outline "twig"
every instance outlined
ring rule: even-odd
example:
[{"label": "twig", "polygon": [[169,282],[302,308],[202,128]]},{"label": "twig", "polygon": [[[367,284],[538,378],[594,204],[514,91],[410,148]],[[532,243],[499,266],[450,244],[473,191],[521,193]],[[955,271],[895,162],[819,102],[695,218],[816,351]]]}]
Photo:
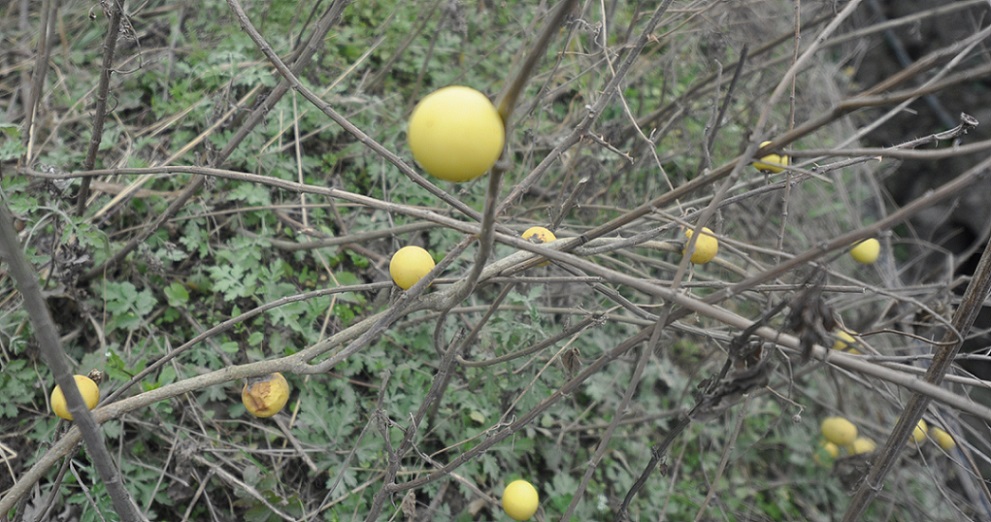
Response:
[{"label": "twig", "polygon": [[710,483],[707,493],[702,502],[699,506],[694,521],[698,522],[702,520],[707,507],[715,495],[719,481],[725,471],[730,455],[734,448],[737,438],[742,430],[743,424],[746,417],[746,413],[752,399],[753,398],[749,396],[744,399],[742,409],[737,414],[737,418],[729,437],[726,442],[716,471],[713,476],[708,482]]},{"label": "twig", "polygon": [[500,356],[484,360],[468,360],[459,355],[457,359],[460,365],[467,367],[485,367],[499,364],[535,353],[554,345],[564,339],[580,333],[589,327],[604,320],[604,317],[600,314],[596,314],[586,318],[570,327],[563,330],[559,333],[542,340],[531,346]]},{"label": "twig", "polygon": [[[195,177],[176,199],[154,220],[152,224],[128,242],[108,260],[83,274],[79,281],[84,282],[102,276],[108,268],[115,265],[121,261],[182,208],[189,199],[199,191],[205,181],[203,177]],[[280,83],[268,96],[264,102],[254,110],[247,120],[212,161],[213,166],[222,165],[233,151],[262,120],[269,110],[289,88]],[[309,39],[305,48],[293,64],[294,69],[300,70],[308,64],[313,55],[323,45],[323,38],[337,20],[344,7],[351,2],[344,0],[337,0],[329,9],[318,25],[314,35]]]},{"label": "twig", "polygon": [[633,484],[627,494],[617,511],[616,521],[625,521],[629,520],[628,508],[630,503],[635,496],[644,486],[650,475],[660,462],[670,446],[691,423],[691,419],[687,414],[682,413],[676,423],[666,435],[660,444],[651,448],[651,457],[644,471]]},{"label": "twig", "polygon": [[[507,166],[502,158],[489,172],[489,180],[478,241],[479,246],[474,263],[466,279],[445,301],[441,315],[437,322],[436,332],[440,332],[446,316],[451,309],[473,292],[492,251],[499,190],[503,173]],[[515,71],[496,104],[507,134],[510,130],[509,123],[519,95],[532,75],[551,40],[563,22],[565,15],[573,9],[577,0],[564,0],[548,21],[519,69]],[[413,417],[398,450],[400,459],[409,450],[420,423],[434,403],[438,402],[446,389],[451,368],[457,354],[463,345],[460,341],[448,347],[442,358],[430,390]],[[376,495],[366,520],[374,520],[379,514],[390,491],[387,487],[383,486]],[[393,483],[399,464],[398,460],[394,460],[387,469],[384,485]],[[491,317],[491,313],[486,315],[465,339],[465,343],[472,342],[483,324]],[[489,309],[492,313],[497,309],[499,300]],[[365,334],[370,337],[379,333],[373,330]],[[347,349],[353,350],[358,340]],[[508,295],[508,288],[503,295]]]},{"label": "twig", "polygon": [[[381,384],[377,398],[375,408],[370,415],[372,419],[364,425],[361,431],[357,437],[350,442],[352,446],[347,455],[342,462],[334,480],[327,488],[327,492],[324,498],[316,509],[317,513],[321,512],[330,500],[331,496],[343,480],[352,460],[359,449],[363,440],[370,428],[380,424],[375,418],[385,416],[383,405],[388,388],[389,381],[391,378],[391,371],[387,368],[381,377]],[[388,443],[388,438],[386,435],[386,440]]]},{"label": "twig", "polygon": [[289,522],[295,522],[296,518],[289,515],[281,511],[273,504],[253,486],[239,479],[234,475],[226,470],[220,465],[216,464],[197,454],[191,452],[190,457],[236,490],[243,491],[268,508],[270,512]]},{"label": "twig", "polygon": [[49,68],[49,60],[51,49],[49,42],[50,34],[53,30],[60,1],[56,0],[43,0],[41,7],[41,23],[37,33],[38,43],[34,69],[32,75],[30,89],[26,96],[27,104],[24,109],[25,113],[25,138],[26,151],[24,156],[25,164],[30,163],[32,158],[37,112],[40,101],[44,93],[44,86],[45,78]]},{"label": "twig", "polygon": [[[944,343],[953,343],[948,346],[943,346],[935,355],[924,379],[927,384],[938,386],[954,360],[984,303],[991,290],[991,244],[987,244],[983,253],[953,319],[953,330],[947,331],[943,337]],[[845,522],[858,521],[880,489],[886,476],[893,466],[910,435],[932,399],[924,394],[914,393],[909,400],[885,444],[874,461],[869,474],[860,484],[843,518]]]},{"label": "twig", "polygon": [[[395,478],[402,459],[412,446],[415,435],[418,431],[419,424],[435,401],[439,401],[447,385],[447,379],[459,347],[460,341],[456,340],[447,350],[439,363],[437,371],[428,392],[415,413],[411,415],[410,423],[406,428],[403,438],[397,450],[391,453],[389,460],[389,465],[383,477],[382,486],[376,494],[365,518],[368,522],[377,520],[386,500],[391,492],[389,486],[395,484]],[[384,433],[385,438],[388,439],[388,433]]]},{"label": "twig", "polygon": [[[307,367],[302,364],[306,359],[324,351],[344,339],[354,338],[354,328],[363,325],[366,329],[372,321],[366,320],[330,339],[288,357],[229,367],[180,381],[98,408],[92,412],[96,421],[103,422],[158,401],[229,381],[281,371],[304,372]],[[495,433],[472,449],[458,456],[435,473],[388,488],[394,492],[416,488],[440,478],[528,425],[535,418],[576,389],[605,366],[647,338],[652,330],[652,325],[624,341],[592,362],[584,370],[507,427]],[[904,388],[926,394],[958,410],[991,422],[991,409],[939,387],[922,381],[911,375],[871,363],[858,357],[815,346],[812,357],[838,367],[891,382]],[[710,317],[729,326],[743,329],[753,325],[750,320],[682,294],[672,294],[669,290],[634,277],[608,271],[590,262],[576,259],[583,269],[591,268],[606,275],[606,279],[622,283],[630,282],[634,288],[659,298],[674,300],[680,306]],[[72,429],[41,456],[0,501],[0,512],[7,510],[63,455],[80,439],[79,430]],[[798,354],[801,342],[795,337],[764,326],[754,333]],[[519,253],[493,264],[493,272],[513,265],[528,254]],[[567,256],[545,246],[540,253],[546,256],[562,257]],[[536,250],[539,246],[520,240],[520,247],[528,245]]]},{"label": "twig", "polygon": [[700,167],[697,172],[700,173],[711,166],[711,150],[719,131],[722,127],[721,123],[724,119],[730,104],[733,99],[737,84],[748,58],[749,46],[745,43],[740,51],[738,61],[732,77],[717,114],[712,122],[712,126],[707,130],[706,135],[704,151],[704,156],[706,159]]},{"label": "twig", "polygon": [[438,198],[465,215],[481,221],[481,215],[456,198],[436,186],[418,173],[397,155],[366,134],[299,81],[297,67],[290,68],[284,63],[250,21],[238,0],[227,0],[242,28],[288,83],[312,104],[360,142],[398,168],[403,174]]},{"label": "twig", "polygon": [[[496,276],[531,256],[531,252],[603,277],[607,281],[624,285],[658,298],[675,302],[683,310],[675,310],[669,320],[673,321],[692,312],[703,314],[727,325],[745,328],[751,324],[748,320],[712,305],[753,287],[833,250],[843,248],[904,220],[926,207],[952,196],[988,174],[989,159],[871,226],[837,237],[769,270],[714,293],[703,301],[678,293],[636,277],[606,269],[594,263],[563,252],[581,242],[580,238],[560,240],[551,244],[537,245],[515,236],[499,236],[502,242],[525,251],[513,254],[486,267],[481,280]],[[348,350],[339,351],[318,365],[310,366],[305,363],[350,339],[376,322],[377,317],[373,317],[293,355],[277,359],[234,366],[167,385],[93,410],[94,416],[100,423],[149,404],[208,386],[276,371],[314,372],[331,367],[347,357]],[[908,389],[926,394],[957,409],[991,421],[991,410],[937,386],[919,380],[913,376],[841,353],[829,354],[829,362],[842,368],[888,381]],[[530,421],[611,361],[647,337],[642,331],[605,354],[535,408],[472,450],[451,461],[444,469],[453,469],[522,428]],[[15,484],[8,496],[0,500],[0,513],[11,507],[55,460],[80,439],[78,431],[70,430]],[[765,327],[756,333],[783,346],[798,350],[799,339]],[[440,303],[443,297],[430,295],[408,308],[406,312],[427,309]],[[389,488],[394,491],[418,487],[442,475],[431,475]],[[826,358],[827,348],[817,347],[812,355],[819,360]]]},{"label": "twig", "polygon": [[[633,499],[643,487],[648,479],[660,462],[670,445],[693,420],[695,412],[699,410],[707,397],[725,377],[734,361],[734,352],[743,349],[753,335],[788,304],[789,300],[782,300],[763,314],[760,318],[747,326],[732,340],[728,355],[719,373],[710,379],[691,410],[681,415],[677,423],[661,442],[651,448],[651,458],[641,474],[628,491],[617,511],[617,520],[624,521],[629,519],[628,508]],[[670,318],[669,314],[665,322]]]},{"label": "twig", "polygon": [[664,0],[658,7],[650,18],[637,41],[628,52],[623,62],[607,84],[598,100],[592,105],[586,108],[587,112],[575,129],[565,138],[522,180],[513,188],[500,204],[497,210],[497,215],[502,213],[512,202],[521,197],[562,154],[580,141],[600,115],[613,96],[617,94],[619,86],[651,37],[654,29],[673,0]]},{"label": "twig", "polygon": [[[86,156],[83,163],[83,170],[89,170],[93,168],[102,138],[104,124],[106,117],[106,110],[110,79],[113,71],[113,64],[117,42],[119,38],[120,24],[124,9],[124,0],[109,0],[109,24],[103,46],[103,64],[96,93],[96,103],[94,111],[92,132]],[[78,194],[76,211],[77,215],[82,215],[85,210],[89,192],[90,178],[83,178]]]},{"label": "twig", "polygon": [[90,413],[75,382],[72,371],[65,358],[57,331],[33,268],[22,251],[7,203],[5,194],[0,203],[0,257],[6,260],[9,272],[21,294],[43,358],[64,394],[75,424],[79,428],[92,461],[111,498],[115,510],[125,522],[136,522],[145,520],[138,510],[124,487],[119,473],[109,452],[105,446],[102,433]]},{"label": "twig", "polygon": [[[891,28],[887,28],[883,32],[884,39],[891,51],[894,55],[899,65],[903,68],[908,67],[913,63],[909,53],[902,42]],[[937,117],[937,119],[942,125],[949,126],[953,124],[953,119],[939,100],[939,99],[932,95],[927,95],[923,97],[927,104]],[[878,0],[868,0],[868,4],[873,18],[883,23],[889,21],[883,9]]]}]

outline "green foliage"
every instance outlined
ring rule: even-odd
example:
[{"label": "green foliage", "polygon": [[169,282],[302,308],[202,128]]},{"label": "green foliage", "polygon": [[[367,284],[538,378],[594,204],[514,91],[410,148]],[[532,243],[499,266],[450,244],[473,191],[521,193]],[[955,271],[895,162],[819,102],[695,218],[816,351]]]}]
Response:
[{"label": "green foliage", "polygon": [[36,381],[35,369],[28,366],[27,361],[23,359],[16,359],[4,365],[0,374],[0,386],[4,391],[4,400],[0,407],[0,417],[16,418],[19,408],[26,407],[30,404],[36,395],[32,386]]},{"label": "green foliage", "polygon": [[[142,180],[138,192],[110,204],[138,176],[101,176],[81,217],[75,210],[80,181],[44,181],[6,173],[29,152],[20,123],[0,123],[3,200],[24,227],[19,239],[38,273],[74,369],[104,371],[103,397],[154,364],[155,370],[124,392],[126,398],[256,362],[276,360],[318,346],[332,346],[317,362],[357,343],[348,328],[409,299],[392,287],[367,291],[362,285],[388,280],[388,258],[402,244],[423,244],[438,261],[470,235],[442,226],[314,247],[312,242],[377,232],[424,221],[409,209],[427,210],[475,225],[476,220],[450,208],[290,89],[222,163],[215,160],[281,79],[220,0],[210,0],[195,7],[150,5],[134,19],[143,40],[136,46],[122,38],[96,168],[178,165],[210,166],[344,191],[378,200],[378,208],[216,176],[122,262],[85,281],[80,274],[104,262],[154,222],[195,178],[180,170]],[[577,498],[572,520],[608,520],[681,415],[694,405],[701,381],[718,373],[735,329],[698,314],[662,331],[655,345],[638,344],[562,395],[561,389],[624,340],[657,322],[651,315],[682,311],[614,281],[553,265],[484,282],[444,315],[433,309],[402,315],[360,350],[323,373],[286,374],[293,390],[286,410],[275,419],[253,419],[240,402],[241,379],[191,390],[131,411],[101,427],[132,495],[150,519],[281,520],[270,506],[295,519],[348,520],[365,518],[388,466],[399,463],[398,483],[415,480],[475,449],[550,399],[556,400],[520,430],[463,463],[452,474],[417,489],[410,496],[420,516],[441,520],[505,519],[492,500],[512,478],[527,478],[540,490],[542,519],[557,520]],[[620,87],[622,98],[606,105],[579,145],[553,158],[552,166],[498,216],[501,233],[559,219],[560,238],[578,235],[704,173],[701,156],[727,85],[713,89],[706,76],[728,76],[740,47],[728,44],[756,6],[714,5],[687,17],[683,9],[665,19]],[[352,124],[411,165],[404,120],[417,100],[442,85],[467,84],[495,97],[528,52],[547,15],[533,2],[439,2],[391,2],[351,2],[299,78]],[[772,378],[715,418],[699,419],[677,437],[631,507],[631,518],[676,520],[703,519],[752,520],[828,520],[849,501],[837,472],[815,462],[818,414],[844,406],[826,369],[801,375],[774,353]],[[586,258],[700,300],[791,255],[874,219],[850,211],[874,193],[862,187],[837,198],[847,180],[840,175],[817,190],[796,183],[787,214],[776,191],[719,210],[716,229],[731,239],[719,264],[695,267],[675,286],[676,249],[636,244]],[[513,115],[501,200],[587,117],[645,24],[643,5],[617,3],[606,26],[595,8],[575,17],[559,30]],[[77,170],[88,148],[104,21],[92,22],[85,10],[68,8],[59,16],[67,29],[50,59],[60,81],[48,84],[32,144],[31,168],[48,172]],[[65,433],[44,405],[51,379],[29,342],[31,326],[7,277],[0,316],[0,434],[11,434],[23,456],[14,475],[21,474]],[[707,154],[713,167],[734,158],[748,141],[762,101],[784,70],[768,65],[743,76]],[[258,2],[244,6],[277,55],[287,60],[312,29],[327,2]],[[116,519],[105,489],[79,451],[56,498],[80,520]],[[659,209],[609,234],[615,240],[671,224],[653,243],[681,241],[675,218],[709,203],[710,191]],[[930,520],[951,502],[927,480],[932,464],[907,460],[895,475],[898,495],[916,498]],[[787,294],[763,290],[737,294],[719,305],[751,318]],[[426,293],[428,299],[466,277],[477,250],[473,243]],[[440,384],[442,354],[485,320],[472,343],[461,350],[435,403],[426,404],[430,391]],[[483,210],[488,182],[483,180],[457,186],[431,180],[470,208]],[[492,360],[533,347],[593,313],[602,321],[508,362]],[[206,330],[276,301],[280,305],[231,325],[180,352],[178,348]],[[729,196],[770,184],[751,174],[734,177]],[[406,455],[394,455],[421,408],[426,410]],[[914,519],[913,507],[884,499],[893,519]],[[400,495],[386,499],[383,520],[401,518]],[[897,408],[889,404],[855,413],[880,420]],[[651,350],[639,381],[630,388],[640,350]],[[339,287],[345,291],[295,301],[301,293]],[[499,243],[487,263],[512,254],[516,248]],[[773,109],[774,127],[787,120],[788,106]],[[779,287],[795,280],[795,274],[777,274]],[[608,432],[600,461],[588,468]]]},{"label": "green foliage", "polygon": [[134,284],[125,281],[120,283],[108,282],[104,285],[103,297],[107,315],[111,318],[107,326],[110,331],[118,329],[127,330],[134,330],[143,325],[145,319],[155,308],[157,301],[152,292],[147,289],[138,290]]}]

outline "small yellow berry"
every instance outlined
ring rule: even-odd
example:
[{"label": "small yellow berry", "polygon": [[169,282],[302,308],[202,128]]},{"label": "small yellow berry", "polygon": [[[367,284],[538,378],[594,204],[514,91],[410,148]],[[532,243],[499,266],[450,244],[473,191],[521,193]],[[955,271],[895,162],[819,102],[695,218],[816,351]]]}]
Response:
[{"label": "small yellow berry", "polygon": [[513,519],[519,521],[527,520],[535,514],[539,505],[539,496],[537,491],[532,484],[524,480],[515,480],[506,486],[503,492],[501,501],[504,511]]},{"label": "small yellow berry", "polygon": [[832,346],[832,349],[846,352],[855,355],[859,355],[862,353],[852,346],[858,341],[855,338],[847,332],[843,330],[838,330],[836,334],[837,339]]},{"label": "small yellow berry", "polygon": [[[785,170],[785,167],[789,165],[789,156],[785,155],[769,154],[752,163],[754,167],[763,172],[779,173]],[[763,141],[760,146],[762,148],[772,142],[769,141]]]},{"label": "small yellow berry", "polygon": [[532,241],[538,243],[548,243],[556,240],[556,236],[551,231],[546,228],[538,226],[534,226],[526,230],[522,235],[523,239]]},{"label": "small yellow berry", "polygon": [[853,259],[858,263],[867,265],[872,264],[878,259],[880,251],[880,244],[878,240],[874,238],[870,238],[858,243],[851,249],[850,254]]},{"label": "small yellow berry", "polygon": [[839,456],[839,447],[834,443],[824,440],[820,440],[818,449],[812,458],[817,464],[826,465],[830,463]]},{"label": "small yellow berry", "polygon": [[[695,243],[693,251],[690,258],[691,263],[696,264],[704,264],[709,262],[716,257],[718,250],[718,240],[712,235],[713,231],[706,227],[702,227],[702,233]],[[685,237],[690,241],[693,234],[693,229],[685,229]],[[682,249],[682,254],[686,255],[686,249]],[[686,248],[688,241],[686,241]]]},{"label": "small yellow berry", "polygon": [[929,427],[929,436],[945,451],[950,451],[956,447],[956,443],[953,437],[947,431],[935,426]]},{"label": "small yellow berry", "polygon": [[389,268],[391,276],[396,285],[404,290],[408,290],[431,271],[435,266],[434,260],[426,250],[418,246],[405,246],[396,251],[391,258]]},{"label": "small yellow berry", "polygon": [[[99,388],[95,381],[87,376],[81,375],[73,375],[77,387],[88,409],[91,410],[98,404],[100,396]],[[68,410],[67,402],[63,392],[57,384],[51,394],[50,399],[52,410],[59,418],[72,421],[73,417]]]},{"label": "small yellow berry", "polygon": [[846,418],[838,416],[824,418],[821,424],[821,432],[827,441],[831,442],[839,446],[847,446],[854,442],[857,437],[858,431],[855,425]]},{"label": "small yellow berry", "polygon": [[249,379],[242,389],[242,402],[249,413],[256,417],[263,418],[272,417],[284,407],[289,398],[290,390],[288,382],[281,373],[276,372],[260,377]]},{"label": "small yellow berry", "polygon": [[[522,238],[529,241],[540,244],[552,242],[556,240],[556,236],[551,231],[546,228],[538,226],[535,226],[528,229],[522,234]],[[536,266],[548,266],[549,260],[541,263]]]},{"label": "small yellow berry", "polygon": [[861,454],[870,453],[876,450],[876,443],[868,437],[858,437],[847,447],[848,451],[852,454],[856,455]]}]

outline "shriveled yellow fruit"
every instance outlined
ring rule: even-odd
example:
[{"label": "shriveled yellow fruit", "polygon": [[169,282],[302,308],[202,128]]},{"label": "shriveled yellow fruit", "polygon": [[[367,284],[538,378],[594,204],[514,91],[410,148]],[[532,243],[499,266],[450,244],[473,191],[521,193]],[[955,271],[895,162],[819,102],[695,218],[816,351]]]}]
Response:
[{"label": "shriveled yellow fruit", "polygon": [[488,171],[498,159],[504,147],[505,135],[504,123],[497,110],[485,95],[471,88],[462,86],[449,86],[433,92],[425,97],[417,104],[410,117],[408,127],[408,142],[415,160],[431,175],[451,182],[464,182],[474,179]]},{"label": "shriveled yellow fruit", "polygon": [[[785,155],[769,154],[752,163],[754,167],[763,172],[779,173],[785,170],[785,167],[789,165],[789,156]],[[760,146],[761,148],[771,143],[770,141],[763,141]]]},{"label": "shriveled yellow fruit", "polygon": [[858,263],[867,265],[872,264],[878,259],[880,251],[880,244],[878,240],[874,238],[870,238],[858,243],[851,249],[850,254],[853,259]]},{"label": "shriveled yellow fruit", "polygon": [[556,236],[551,231],[546,228],[538,226],[534,226],[526,230],[522,235],[522,239],[533,241],[539,243],[548,243],[556,240]]},{"label": "shriveled yellow fruit", "polygon": [[281,373],[276,372],[264,376],[248,379],[242,390],[242,402],[249,413],[256,417],[265,418],[273,416],[280,411],[288,402],[290,391],[288,382]]},{"label": "shriveled yellow fruit", "polygon": [[507,485],[503,492],[501,501],[503,509],[509,516],[515,520],[520,521],[528,520],[536,513],[539,503],[539,498],[538,493],[532,484],[524,480],[515,480]]},{"label": "shriveled yellow fruit", "polygon": [[426,250],[417,246],[405,246],[396,251],[391,258],[389,268],[390,274],[395,284],[404,290],[409,289],[432,270],[435,266],[434,260]]},{"label": "shriveled yellow fruit", "polygon": [[[702,227],[702,233],[695,243],[693,251],[690,258],[691,263],[696,264],[704,264],[709,262],[716,257],[718,250],[718,241],[712,234],[712,230],[707,227]],[[686,255],[687,244],[693,234],[693,229],[685,229],[686,244],[682,251],[682,255]]]},{"label": "shriveled yellow fruit", "polygon": [[956,443],[953,437],[947,431],[935,426],[931,426],[928,430],[929,436],[945,451],[950,451],[956,447]]},{"label": "shriveled yellow fruit", "polygon": [[927,426],[926,422],[922,419],[920,419],[917,425],[914,429],[912,434],[912,438],[916,444],[923,442],[926,438]]},{"label": "shriveled yellow fruit", "polygon": [[[77,387],[88,409],[91,410],[98,404],[100,396],[99,388],[95,381],[87,376],[81,375],[73,375]],[[59,417],[66,420],[73,420],[73,417],[68,410],[67,402],[64,394],[59,385],[56,385],[51,394],[50,399],[52,411]]]},{"label": "shriveled yellow fruit", "polygon": [[857,437],[858,431],[855,425],[846,418],[838,416],[832,416],[824,419],[821,424],[821,432],[827,441],[831,442],[839,446],[847,446],[853,443]]},{"label": "shriveled yellow fruit", "polygon": [[[535,226],[528,229],[522,234],[522,239],[537,243],[548,243],[556,240],[556,236],[549,229],[539,226]],[[546,266],[550,263],[546,261],[537,266]]]},{"label": "shriveled yellow fruit", "polygon": [[825,465],[830,463],[839,456],[839,447],[834,443],[824,440],[820,440],[817,452],[814,454],[813,459],[817,464]]},{"label": "shriveled yellow fruit", "polygon": [[856,455],[870,453],[876,450],[876,444],[872,439],[865,437],[857,437],[847,448],[850,453]]},{"label": "shriveled yellow fruit", "polygon": [[856,339],[846,331],[842,330],[838,330],[835,335],[836,335],[837,339],[832,346],[832,349],[846,352],[855,355],[859,355],[862,353],[851,345],[856,344]]}]

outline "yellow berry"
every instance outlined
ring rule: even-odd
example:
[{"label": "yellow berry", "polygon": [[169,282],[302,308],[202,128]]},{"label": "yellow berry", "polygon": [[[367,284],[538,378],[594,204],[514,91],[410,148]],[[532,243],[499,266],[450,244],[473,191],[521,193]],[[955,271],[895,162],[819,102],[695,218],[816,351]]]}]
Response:
[{"label": "yellow berry", "polygon": [[[763,172],[779,173],[785,170],[785,167],[789,165],[789,156],[785,155],[772,154],[761,157],[759,161],[755,161],[753,164],[754,167]],[[761,148],[771,143],[770,141],[763,141],[760,146]]]},{"label": "yellow berry", "polygon": [[832,346],[832,349],[846,352],[855,355],[859,355],[862,353],[852,346],[857,342],[855,338],[847,332],[843,330],[837,330],[836,335],[837,339]]},{"label": "yellow berry", "polygon": [[913,430],[912,437],[915,443],[919,443],[923,442],[926,438],[927,425],[924,420],[920,419],[917,425]]},{"label": "yellow berry", "polygon": [[880,251],[880,244],[878,240],[874,238],[870,238],[858,243],[851,249],[850,254],[853,259],[858,263],[867,265],[872,264],[878,259]]},{"label": "yellow berry", "polygon": [[931,438],[945,451],[950,451],[956,447],[956,443],[953,437],[947,431],[935,426],[931,426],[928,431]]},{"label": "yellow berry", "polygon": [[846,418],[837,416],[832,416],[824,419],[821,424],[821,432],[827,441],[831,442],[839,446],[847,446],[854,442],[857,437],[858,431],[855,425]]},{"label": "yellow berry", "polygon": [[[534,226],[526,230],[522,235],[523,239],[539,244],[552,242],[556,240],[556,236],[551,231],[546,228],[538,226]],[[545,261],[537,266],[547,266],[550,261]]]},{"label": "yellow berry", "polygon": [[814,454],[813,459],[817,464],[825,465],[830,463],[839,456],[839,447],[835,444],[831,442],[823,440],[820,440],[817,452]]},{"label": "yellow berry", "polygon": [[537,492],[533,485],[524,480],[515,480],[506,486],[502,495],[502,506],[505,512],[513,519],[519,521],[527,520],[535,514],[538,508],[539,502],[539,497]]},{"label": "yellow berry", "polygon": [[[709,262],[716,257],[718,250],[718,241],[712,234],[712,230],[706,227],[702,227],[702,233],[695,243],[693,251],[690,258],[691,263],[696,264],[704,264]],[[685,229],[686,243],[682,251],[683,256],[686,254],[687,245],[693,234],[693,229]]]},{"label": "yellow berry", "polygon": [[408,290],[433,269],[435,265],[434,260],[426,250],[417,246],[405,246],[396,251],[391,258],[389,268],[390,274],[395,284],[404,290]]},{"label": "yellow berry", "polygon": [[856,455],[861,454],[870,453],[876,450],[876,443],[868,437],[858,437],[847,447],[848,451],[852,454]]},{"label": "yellow berry", "polygon": [[[100,396],[99,388],[95,381],[87,376],[81,375],[73,375],[77,387],[88,409],[91,410],[98,404]],[[67,402],[63,392],[57,384],[51,394],[50,399],[52,411],[59,417],[66,420],[73,420],[73,417],[68,410]]]},{"label": "yellow berry", "polygon": [[556,240],[556,236],[551,231],[546,228],[538,226],[534,226],[526,230],[522,235],[522,239],[533,241],[537,243],[548,243]]},{"label": "yellow berry", "polygon": [[248,379],[242,390],[242,402],[249,413],[256,417],[265,418],[273,416],[283,408],[289,399],[290,389],[287,381],[281,373],[276,372],[260,377]]},{"label": "yellow berry", "polygon": [[416,161],[431,175],[451,182],[463,182],[471,180],[487,172],[499,158],[504,147],[505,135],[504,123],[497,110],[485,95],[471,88],[462,86],[449,86],[433,92],[422,99],[417,105],[410,116],[408,128],[408,143]]}]

